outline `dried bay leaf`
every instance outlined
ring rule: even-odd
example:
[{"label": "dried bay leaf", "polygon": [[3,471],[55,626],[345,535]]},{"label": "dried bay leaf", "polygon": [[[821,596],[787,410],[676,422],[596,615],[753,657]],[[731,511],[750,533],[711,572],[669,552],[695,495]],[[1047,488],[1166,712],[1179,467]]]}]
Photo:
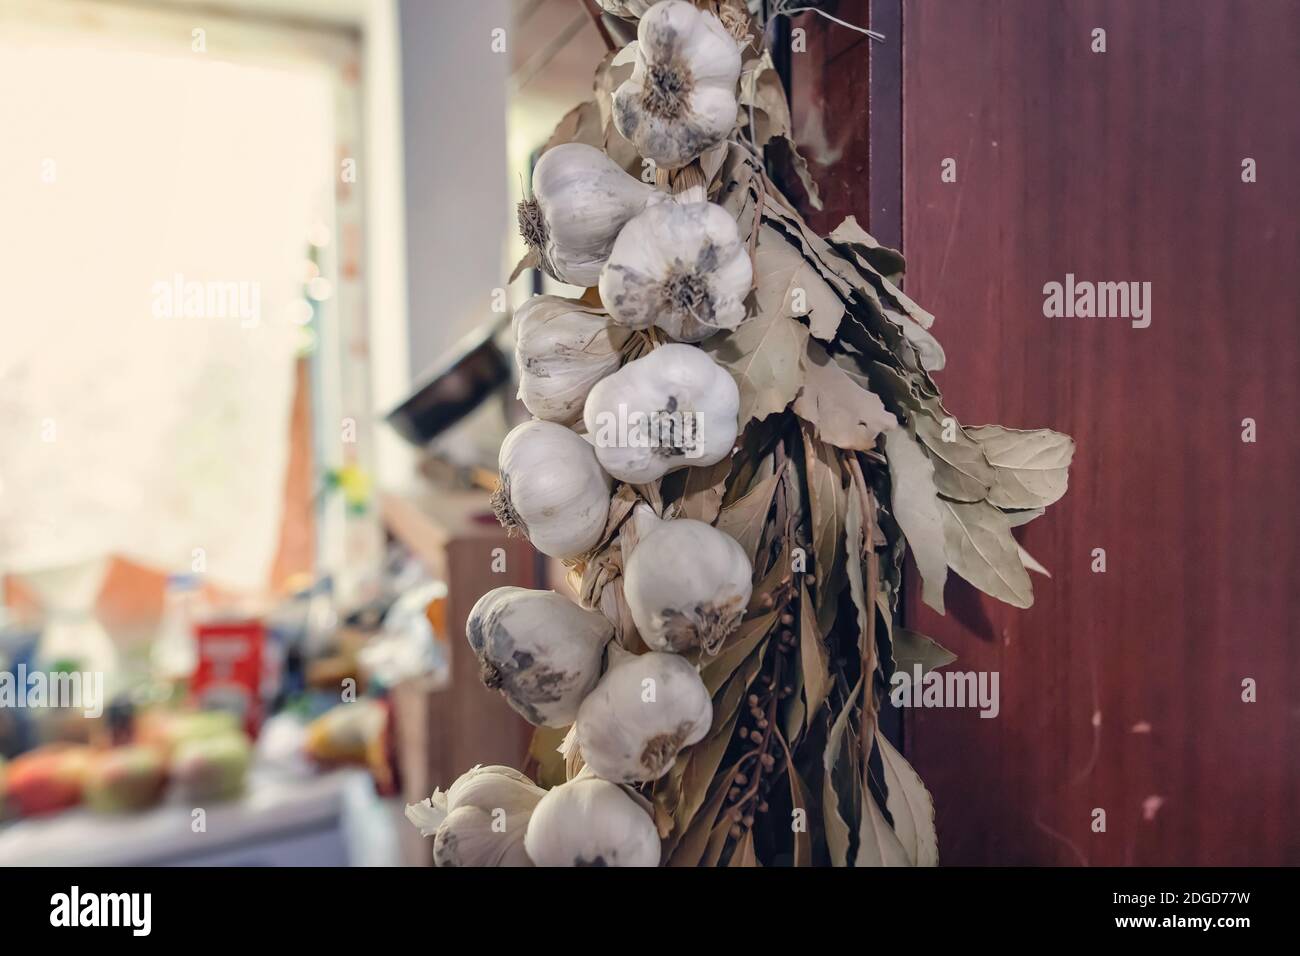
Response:
[{"label": "dried bay leaf", "polygon": [[763,577],[755,582],[751,599],[746,612],[748,616],[762,615],[771,610],[772,595],[785,586],[792,577],[791,560],[793,546],[791,536],[782,534],[779,539],[780,546]]},{"label": "dried bay leaf", "polygon": [[701,742],[687,750],[681,761],[670,770],[669,775],[678,777],[673,792],[677,797],[671,803],[676,832],[680,835],[703,804],[733,735],[740,715],[740,706],[761,665],[763,650],[760,646],[757,653],[753,654],[728,678],[720,691],[713,694],[713,723],[708,736]]},{"label": "dried bay leaf", "polygon": [[823,824],[832,866],[843,867],[848,866],[848,856],[851,843],[851,831],[842,814],[840,796],[834,780],[836,767],[841,759],[844,748],[844,739],[852,704],[860,692],[862,683],[861,678],[850,693],[843,707],[830,728],[823,754],[823,775],[822,798]]},{"label": "dried bay leaf", "polygon": [[805,453],[805,467],[811,517],[813,564],[816,580],[817,618],[821,633],[828,634],[833,624],[839,595],[846,581],[842,531],[847,502],[842,469],[836,449],[813,438],[807,425],[802,430]]},{"label": "dried bay leaf", "polygon": [[729,788],[730,780],[739,768],[740,763],[736,762],[725,773],[712,778],[714,785],[707,799],[681,831],[681,838],[670,847],[665,847],[668,851],[667,865],[673,867],[695,867],[699,865],[707,850],[710,837]]},{"label": "dried bay leaf", "polygon": [[830,235],[831,242],[846,250],[867,279],[879,293],[889,299],[913,321],[920,325],[922,329],[929,329],[934,322],[934,316],[919,306],[899,289],[890,277],[903,271],[902,256],[896,251],[882,246],[859,226],[854,216],[848,216]]},{"label": "dried bay leaf", "polygon": [[765,528],[780,475],[772,474],[758,483],[746,494],[735,502],[722,509],[717,521],[717,528],[728,534],[739,543],[753,565],[755,561],[760,539]]},{"label": "dried bay leaf", "polygon": [[810,331],[814,337],[828,342],[833,340],[845,312],[844,303],[816,269],[803,259],[792,275],[781,307],[784,314],[794,317],[807,317]]},{"label": "dried bay leaf", "polygon": [[710,835],[705,854],[697,865],[701,868],[712,868],[718,866],[729,839],[732,822],[724,813],[715,823],[713,831]]},{"label": "dried bay leaf", "polygon": [[1032,585],[1019,556],[1017,543],[1011,534],[1009,518],[988,502],[962,503],[940,499],[945,532],[945,553],[950,567],[965,580],[986,593],[1016,607],[1027,608],[1033,603]]},{"label": "dried bay leaf", "polygon": [[1045,513],[1045,509],[1041,507],[1033,509],[1005,511],[1011,528],[1015,528],[1024,525],[1041,516]]},{"label": "dried bay leaf", "polygon": [[762,150],[773,136],[789,136],[791,128],[791,118],[781,78],[774,66],[769,49],[764,49],[762,56],[747,64],[739,80],[737,101],[741,108],[740,113],[748,123],[750,106],[754,111],[754,127],[751,131],[751,138],[756,146]]},{"label": "dried bay leaf", "polygon": [[801,254],[843,298],[847,299],[856,287],[852,280],[859,278],[851,263],[841,257],[805,223],[789,205],[770,180],[763,176],[766,189],[763,195],[764,225],[787,237],[787,242]]},{"label": "dried bay leaf", "polygon": [[732,332],[719,334],[703,343],[703,348],[736,379],[740,392],[740,424],[742,428],[752,419],[762,419],[785,408],[796,396],[801,380],[799,363],[810,329],[792,319],[787,305],[791,286],[803,263],[796,250],[775,230],[765,224],[760,231],[755,253],[756,287],[753,294],[757,305],[757,313]]},{"label": "dried bay leaf", "polygon": [[884,308],[884,313],[887,319],[894,322],[902,331],[905,337],[911,344],[919,357],[921,367],[925,372],[941,371],[946,365],[946,355],[938,340],[926,329],[906,315],[890,308]]},{"label": "dried bay leaf", "polygon": [[604,144],[604,122],[599,104],[593,99],[581,103],[570,110],[563,116],[554,129],[551,136],[542,148],[541,154],[558,145],[570,143],[580,143],[597,148],[602,148]]},{"label": "dried bay leaf", "polygon": [[680,786],[680,798],[674,808],[674,826],[687,827],[704,803],[709,789],[734,734],[739,717],[739,709],[733,706],[729,716],[722,720],[705,740],[691,748],[687,755],[679,757],[685,764]]},{"label": "dried bay leaf", "polygon": [[928,410],[911,418],[917,437],[925,446],[934,464],[936,486],[941,494],[956,501],[977,502],[985,499],[996,478],[995,470],[989,463],[979,442],[970,437],[960,424],[945,413],[944,417],[952,420],[948,428],[936,414]]},{"label": "dried bay leaf", "polygon": [[746,831],[739,844],[733,851],[731,858],[728,864],[729,867],[760,867],[754,848],[754,835],[752,829]]},{"label": "dried bay leaf", "polygon": [[901,274],[906,266],[903,257],[897,250],[882,245],[864,230],[853,215],[848,215],[828,236],[831,243],[837,246],[845,246],[862,258],[873,268],[882,275],[888,278]]},{"label": "dried bay leaf", "polygon": [[862,387],[831,359],[826,351],[818,342],[809,340],[803,363],[804,383],[794,403],[794,412],[815,428],[819,439],[842,449],[864,451],[873,449],[880,433],[898,429],[897,419],[886,409],[878,396]]},{"label": "dried bay leaf", "polygon": [[957,660],[957,656],[930,638],[908,628],[896,628],[894,632],[893,652],[896,669],[911,674],[916,665],[920,666],[923,674]]},{"label": "dried bay leaf", "polygon": [[891,482],[891,511],[912,551],[923,582],[923,601],[938,612],[944,613],[944,588],[947,580],[948,562],[945,552],[945,529],[935,482],[935,469],[931,460],[912,436],[901,428],[885,434],[885,446]]},{"label": "dried bay leaf", "polygon": [[1033,571],[1051,579],[1051,572],[1040,563],[1021,545],[1017,545],[1019,555],[1022,563],[1027,571]]},{"label": "dried bay leaf", "polygon": [[938,845],[934,819],[934,807],[932,798],[914,769],[883,735],[877,732],[875,739],[882,763],[888,795],[886,805],[894,824],[894,832],[902,846],[911,865],[925,867],[938,866]]},{"label": "dried bay leaf", "polygon": [[[871,631],[871,620],[868,613],[863,574],[863,561],[864,543],[863,526],[864,514],[861,494],[855,490],[856,478],[848,491],[845,528],[846,565],[851,598],[855,607],[857,626],[864,663],[863,672],[870,677],[875,667],[874,649],[866,647],[866,637]],[[874,599],[870,613],[874,614]]]},{"label": "dried bay leaf", "polygon": [[726,482],[731,469],[732,458],[728,457],[712,466],[687,468],[666,477],[665,482],[682,474],[682,492],[676,500],[678,507],[677,516],[690,518],[712,524],[718,518],[726,488]]},{"label": "dried bay leaf", "polygon": [[806,583],[802,588],[800,604],[800,623],[799,632],[800,662],[803,678],[803,691],[806,708],[806,720],[811,722],[825,702],[833,685],[829,662],[829,651],[820,629]]},{"label": "dried bay leaf", "polygon": [[863,796],[863,809],[860,821],[858,837],[858,847],[854,862],[854,867],[903,867],[912,865],[906,850],[871,794],[867,792]]},{"label": "dried bay leaf", "polygon": [[809,822],[812,817],[813,808],[811,798],[804,782],[791,760],[789,749],[786,753],[786,764],[790,787],[792,811],[803,810],[805,825],[799,829],[792,828],[793,838],[793,867],[803,867],[812,865],[812,836],[809,830]]},{"label": "dried bay leaf", "polygon": [[1068,473],[1074,450],[1074,441],[1068,436],[1049,429],[1019,430],[993,425],[966,428],[967,433],[978,442],[995,472],[995,478],[987,499],[1000,508],[1029,509],[1051,505],[1061,498],[1067,489]]},{"label": "dried bay leaf", "polygon": [[784,159],[794,171],[808,198],[808,202],[812,209],[820,211],[823,207],[820,191],[807,161],[792,138],[786,135],[774,135],[768,144],[769,151]]},{"label": "dried bay leaf", "polygon": [[741,146],[731,143],[722,159],[721,165],[710,182],[710,199],[725,209],[737,222],[742,241],[748,243],[754,228],[761,180],[752,156]]},{"label": "dried bay leaf", "polygon": [[790,662],[790,672],[784,682],[790,689],[790,694],[780,709],[779,726],[790,749],[795,749],[805,733],[808,720],[802,662],[794,658]]}]

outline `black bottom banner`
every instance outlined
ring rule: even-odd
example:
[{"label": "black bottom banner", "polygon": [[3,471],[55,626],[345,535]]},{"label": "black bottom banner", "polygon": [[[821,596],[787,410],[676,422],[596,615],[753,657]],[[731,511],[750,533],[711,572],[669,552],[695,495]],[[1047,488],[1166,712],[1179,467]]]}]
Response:
[{"label": "black bottom banner", "polygon": [[1197,938],[1228,944],[1251,930],[1284,931],[1295,914],[1295,869],[1042,869],[625,871],[621,872],[506,870],[349,870],[258,869],[0,869],[0,938],[10,945],[37,936],[91,933],[114,945],[152,939],[219,947],[263,942],[330,943],[412,933],[450,944],[466,932],[494,927],[532,939],[580,937],[603,921],[626,927],[661,918],[705,940],[716,931],[722,939],[741,923],[783,934],[792,931],[869,939],[900,930],[951,933],[964,925],[989,942],[1107,937],[1152,943]]}]

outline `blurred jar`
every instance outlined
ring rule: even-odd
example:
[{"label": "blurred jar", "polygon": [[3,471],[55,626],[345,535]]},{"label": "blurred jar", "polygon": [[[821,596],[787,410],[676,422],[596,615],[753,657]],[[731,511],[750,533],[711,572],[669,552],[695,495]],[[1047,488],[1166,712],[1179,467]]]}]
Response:
[{"label": "blurred jar", "polygon": [[174,685],[186,685],[193,675],[198,663],[198,654],[195,627],[198,611],[200,580],[194,574],[171,574],[167,579],[163,610],[157,634],[151,649],[151,665],[155,680]]}]

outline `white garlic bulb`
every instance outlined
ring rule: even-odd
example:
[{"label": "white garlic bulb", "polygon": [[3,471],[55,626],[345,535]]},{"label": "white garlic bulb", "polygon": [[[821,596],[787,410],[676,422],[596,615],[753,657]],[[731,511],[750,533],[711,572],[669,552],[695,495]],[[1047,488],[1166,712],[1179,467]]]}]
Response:
[{"label": "white garlic bulb", "polygon": [[621,350],[632,333],[612,322],[606,313],[575,300],[540,294],[531,298],[517,311],[514,318],[515,350],[520,376],[519,397],[532,414],[541,419],[567,425],[580,419],[587,393],[595,383],[618,368],[621,362]]},{"label": "white garlic bulb", "polygon": [[659,836],[650,814],[618,785],[593,776],[583,776],[553,788],[541,800],[530,817],[525,836],[525,846],[529,856],[537,866],[573,867],[584,866],[655,867],[659,864],[661,849]]},{"label": "white garlic bulb", "polygon": [[602,779],[623,783],[656,780],[671,768],[681,749],[704,738],[713,722],[711,698],[695,666],[677,654],[651,651],[615,662],[580,706],[575,724],[577,740],[587,767]]},{"label": "white garlic bulb", "polygon": [[617,130],[637,148],[640,154],[665,169],[678,169],[727,137],[737,121],[737,83],[742,66],[736,41],[714,14],[700,10],[684,0],[662,0],[642,16],[638,29],[638,43],[632,75],[614,92],[613,114]]},{"label": "white garlic bulb", "polygon": [[425,836],[434,835],[434,861],[436,866],[532,866],[523,847],[528,819],[545,792],[517,770],[502,766],[476,766],[458,778],[447,792],[437,790],[426,800],[406,806],[405,815]]},{"label": "white garlic bulb", "polygon": [[656,325],[678,341],[697,342],[718,331],[735,329],[745,317],[745,300],[752,283],[752,264],[734,219],[722,207],[710,202],[673,203],[651,206],[629,221],[617,238],[599,281],[601,299],[615,321],[634,330]]},{"label": "white garlic bulb", "polygon": [[597,383],[589,392],[584,409],[584,422],[601,466],[613,477],[629,483],[649,483],[678,468],[714,465],[731,453],[737,434],[739,391],[732,377],[707,354],[695,346],[673,343],[659,347]]},{"label": "white garlic bulb", "polygon": [[610,499],[610,480],[601,468],[591,445],[567,427],[546,421],[528,421],[517,426],[505,437],[499,452],[500,483],[491,503],[499,520],[510,533],[524,533],[535,548],[545,554],[562,559],[580,557],[599,542],[606,523]]},{"label": "white garlic bulb", "polygon": [[582,143],[568,143],[555,146],[543,154],[532,172],[532,196],[518,205],[518,222],[522,237],[538,258],[539,267],[559,281],[587,287],[594,286],[618,233],[626,222],[651,203],[668,200],[668,195],[633,177],[599,149]]},{"label": "white garlic bulb", "polygon": [[500,691],[514,709],[532,724],[559,728],[573,722],[580,704],[600,678],[604,648],[614,633],[611,624],[602,614],[584,609],[556,592],[504,586],[485,593],[472,608],[466,624],[467,639],[479,659],[484,685]]},{"label": "white garlic bulb", "polygon": [[733,537],[702,521],[680,518],[659,523],[650,533],[643,532],[624,569],[624,593],[633,621],[646,644],[657,650],[680,652],[697,649],[716,655],[726,637],[739,626],[752,595],[752,567],[748,555]]}]

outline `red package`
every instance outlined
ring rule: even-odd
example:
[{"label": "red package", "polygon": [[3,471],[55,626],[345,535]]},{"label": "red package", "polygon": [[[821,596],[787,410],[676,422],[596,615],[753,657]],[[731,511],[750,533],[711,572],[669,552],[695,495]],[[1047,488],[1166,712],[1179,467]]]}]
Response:
[{"label": "red package", "polygon": [[259,619],[212,621],[198,624],[196,628],[198,663],[191,682],[191,695],[200,708],[226,710],[239,715],[250,738],[255,736],[262,720],[262,703],[260,695],[265,628]]}]

